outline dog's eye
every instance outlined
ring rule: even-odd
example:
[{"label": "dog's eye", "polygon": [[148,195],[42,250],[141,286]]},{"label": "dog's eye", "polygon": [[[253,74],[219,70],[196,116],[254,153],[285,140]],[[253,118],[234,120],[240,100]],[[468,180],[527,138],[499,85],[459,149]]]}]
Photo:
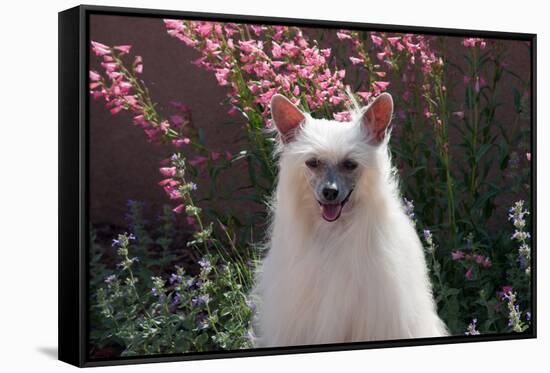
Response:
[{"label": "dog's eye", "polygon": [[319,159],[313,158],[311,159],[310,159],[305,162],[306,166],[313,169],[319,167],[320,163]]},{"label": "dog's eye", "polygon": [[358,166],[357,162],[353,161],[354,160],[347,159],[342,162],[342,167],[346,170],[351,171],[355,170]]}]

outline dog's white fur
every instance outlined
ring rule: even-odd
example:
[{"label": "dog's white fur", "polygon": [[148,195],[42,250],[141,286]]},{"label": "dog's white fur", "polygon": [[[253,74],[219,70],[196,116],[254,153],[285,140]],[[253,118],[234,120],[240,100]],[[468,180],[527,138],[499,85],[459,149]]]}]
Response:
[{"label": "dog's white fur", "polygon": [[[281,145],[278,183],[272,202],[272,222],[266,256],[257,274],[255,287],[252,294],[257,304],[255,319],[256,342],[258,346],[283,346],[444,336],[448,332],[436,312],[422,246],[412,222],[404,211],[388,149],[389,133],[379,145],[372,145],[366,140],[365,129],[360,119],[366,109],[355,113],[353,122],[345,123],[315,119],[307,114],[293,141]],[[304,163],[312,154],[320,154],[326,158],[336,160],[352,155],[359,163],[361,175],[348,203],[344,206],[341,217],[336,222],[327,222],[321,216],[318,204],[306,179]]]}]

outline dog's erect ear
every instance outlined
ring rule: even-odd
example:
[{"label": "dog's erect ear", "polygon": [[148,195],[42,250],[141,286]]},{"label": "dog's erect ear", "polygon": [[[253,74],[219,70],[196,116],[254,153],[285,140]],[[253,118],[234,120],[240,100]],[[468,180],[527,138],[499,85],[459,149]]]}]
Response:
[{"label": "dog's erect ear", "polygon": [[372,145],[379,145],[384,139],[388,125],[390,124],[393,112],[393,101],[392,96],[388,93],[382,93],[368,106],[361,119],[367,133],[369,143]]},{"label": "dog's erect ear", "polygon": [[287,143],[293,140],[296,132],[296,130],[305,119],[304,114],[284,96],[277,94],[272,97],[270,106],[271,108],[272,118],[275,125],[279,132],[284,143]]}]

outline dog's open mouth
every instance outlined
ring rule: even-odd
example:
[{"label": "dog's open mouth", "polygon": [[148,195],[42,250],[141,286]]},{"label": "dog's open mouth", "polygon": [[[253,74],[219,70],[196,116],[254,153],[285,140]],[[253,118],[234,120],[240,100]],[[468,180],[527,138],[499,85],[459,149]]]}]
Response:
[{"label": "dog's open mouth", "polygon": [[326,221],[331,222],[336,221],[340,217],[342,210],[344,206],[348,201],[350,197],[353,190],[353,188],[341,203],[330,204],[326,204],[319,202],[321,208],[321,212],[322,216]]}]

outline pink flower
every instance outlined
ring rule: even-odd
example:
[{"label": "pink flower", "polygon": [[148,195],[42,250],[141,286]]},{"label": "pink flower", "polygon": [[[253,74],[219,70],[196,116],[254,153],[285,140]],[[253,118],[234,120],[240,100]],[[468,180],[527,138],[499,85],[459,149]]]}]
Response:
[{"label": "pink flower", "polygon": [[531,154],[532,153],[528,152],[525,154],[527,161],[529,161],[530,163],[531,159]]},{"label": "pink flower", "polygon": [[472,280],[473,276],[473,267],[471,267],[466,271],[465,276],[465,278],[469,280]]},{"label": "pink flower", "polygon": [[215,75],[219,85],[222,86],[224,86],[228,84],[228,81],[227,81],[230,71],[230,70],[226,68],[217,69]]},{"label": "pink flower", "polygon": [[192,226],[196,226],[196,221],[194,217],[190,216],[186,216],[186,220],[188,224]]},{"label": "pink flower", "polygon": [[509,294],[513,292],[513,287],[510,285],[506,285],[502,286],[500,291],[497,291],[497,295],[499,298],[503,298],[504,296]]},{"label": "pink flower", "polygon": [[465,115],[463,111],[459,111],[451,113],[456,117],[462,120],[463,118],[464,120]]},{"label": "pink flower", "polygon": [[368,101],[372,95],[370,92],[356,92],[356,94],[360,96],[365,102],[369,102]]},{"label": "pink flower", "polygon": [[167,134],[170,127],[170,125],[168,121],[166,119],[159,124],[159,129],[165,134]]},{"label": "pink flower", "polygon": [[178,115],[173,115],[169,117],[171,121],[175,126],[179,126],[183,124],[184,122],[184,120],[182,116]]},{"label": "pink flower", "polygon": [[202,156],[197,156],[195,157],[189,161],[189,164],[196,166],[205,163],[207,160],[208,162],[208,157]]},{"label": "pink flower", "polygon": [[180,184],[179,183],[179,182],[171,178],[167,178],[159,182],[158,185],[162,187],[168,187],[172,188]]},{"label": "pink flower", "polygon": [[201,36],[206,37],[211,31],[213,27],[213,24],[210,22],[203,22],[197,26],[196,29],[196,30]]},{"label": "pink flower", "polygon": [[190,139],[188,138],[184,138],[182,139],[176,139],[172,140],[172,144],[177,147],[182,147],[180,146],[186,145],[190,143]]},{"label": "pink flower", "polygon": [[390,84],[389,82],[380,81],[376,81],[373,84],[376,92],[377,91],[385,91]]},{"label": "pink flower", "polygon": [[159,169],[159,170],[162,175],[168,177],[172,177],[176,175],[176,167],[163,167]]},{"label": "pink flower", "polygon": [[360,58],[354,57],[349,57],[349,58],[353,65],[359,64],[364,62],[364,60]]},{"label": "pink flower", "polygon": [[381,52],[376,54],[378,60],[382,61],[382,59],[383,61],[386,55],[386,52]]},{"label": "pink flower", "polygon": [[182,198],[182,196],[180,192],[172,187],[168,186],[164,187],[164,189],[171,200],[177,200]]},{"label": "pink flower", "polygon": [[388,37],[387,39],[392,46],[396,46],[397,44],[401,39],[401,37]]},{"label": "pink flower", "polygon": [[107,72],[111,72],[115,70],[118,67],[116,63],[112,62],[107,62],[109,63],[102,62],[101,64],[105,69]]},{"label": "pink flower", "polygon": [[373,34],[371,34],[371,39],[375,45],[379,46],[382,45],[383,41],[384,40],[380,37]]},{"label": "pink flower", "polygon": [[133,67],[135,72],[141,74],[143,71],[143,64],[142,57],[140,56],[136,56],[133,63]]},{"label": "pink flower", "polygon": [[456,261],[464,258],[465,255],[463,251],[461,250],[456,250],[451,253],[452,260]]},{"label": "pink flower", "polygon": [[347,122],[351,121],[351,113],[347,111],[342,111],[344,112],[334,113],[333,115],[334,119],[340,122]]},{"label": "pink flower", "polygon": [[185,205],[183,204],[179,204],[181,205],[176,206],[172,211],[177,214],[179,214],[184,211],[185,207]]},{"label": "pink flower", "polygon": [[485,258],[483,255],[475,254],[477,255],[474,255],[475,262],[478,264],[482,264]]},{"label": "pink flower", "polygon": [[325,49],[321,49],[320,51],[322,55],[326,58],[330,57],[331,53],[331,48],[327,48]]},{"label": "pink flower", "polygon": [[133,119],[134,124],[141,126],[145,126],[148,125],[148,122],[145,120],[144,115],[141,114],[136,116]]},{"label": "pink flower", "polygon": [[350,36],[349,31],[342,30],[338,32],[337,31],[337,36],[339,40],[351,39],[351,34]]},{"label": "pink flower", "polygon": [[257,36],[261,36],[261,35],[265,28],[262,26],[254,25],[250,25],[250,27],[256,35]]},{"label": "pink flower", "polygon": [[179,30],[183,28],[183,24],[181,20],[168,19],[164,19],[165,26],[168,28],[174,29],[178,29]]},{"label": "pink flower", "polygon": [[470,48],[475,46],[475,39],[473,38],[465,38],[462,43],[465,47]]},{"label": "pink flower", "polygon": [[116,50],[117,50],[122,54],[127,54],[129,53],[132,46],[130,45],[120,45],[112,47]]},{"label": "pink flower", "polygon": [[108,46],[101,43],[95,41],[91,41],[92,49],[97,56],[102,56],[107,55],[111,53],[110,49]]},{"label": "pink flower", "polygon": [[99,81],[100,79],[100,74],[95,71],[90,70],[89,75],[90,80],[93,81]]}]

